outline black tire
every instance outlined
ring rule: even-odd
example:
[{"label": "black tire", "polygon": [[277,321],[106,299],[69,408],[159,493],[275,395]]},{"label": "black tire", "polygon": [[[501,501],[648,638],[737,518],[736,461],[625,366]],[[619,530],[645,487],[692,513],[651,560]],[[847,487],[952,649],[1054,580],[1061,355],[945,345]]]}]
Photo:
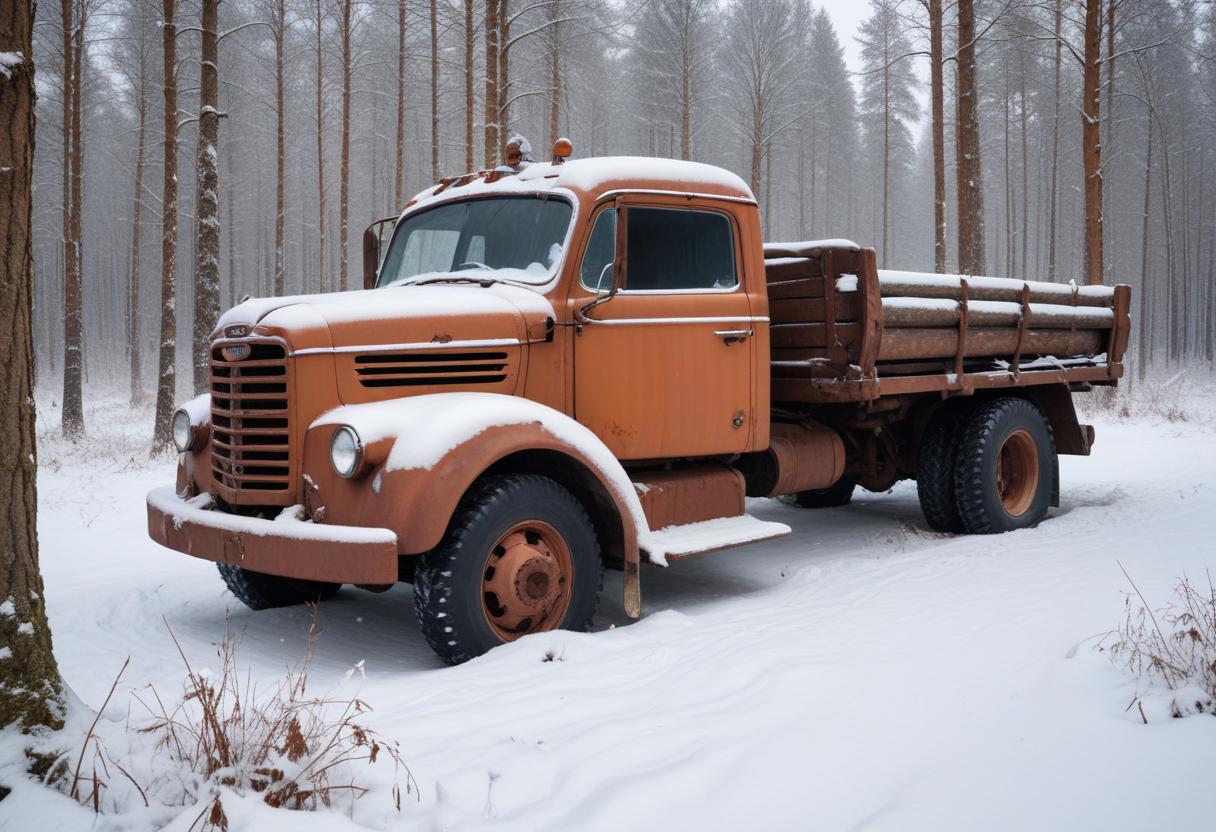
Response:
[{"label": "black tire", "polygon": [[533,474],[492,475],[478,480],[462,498],[438,547],[419,558],[414,583],[415,611],[421,630],[429,645],[445,663],[453,665],[472,659],[513,638],[504,637],[489,621],[495,613],[490,605],[506,606],[485,593],[484,582],[493,574],[491,558],[500,555],[503,536],[522,523],[540,521],[560,536],[569,557],[572,574],[568,587],[557,591],[569,596],[559,621],[545,622],[543,629],[589,630],[598,600],[604,570],[595,529],[583,506],[571,493],[553,480]]},{"label": "black tire", "polygon": [[[1007,397],[994,400],[977,408],[965,421],[958,445],[955,474],[955,486],[960,517],[967,532],[975,534],[999,533],[1035,526],[1046,516],[1052,496],[1056,457],[1050,425],[1036,406],[1025,399]],[[1024,462],[1025,472],[1012,477],[1001,473],[1006,484],[1004,492],[998,484],[1000,471],[1017,470],[1018,465],[1006,466],[1007,452],[1013,460]],[[1009,502],[1025,504],[1023,509],[1010,511]]]},{"label": "black tire", "polygon": [[260,610],[326,600],[334,596],[342,584],[292,579],[251,571],[235,565],[217,564],[218,570],[229,590],[250,609]]},{"label": "black tire", "polygon": [[823,508],[844,506],[850,504],[856,485],[856,481],[848,477],[842,477],[838,482],[826,489],[805,491],[783,497],[784,502],[804,508]]},{"label": "black tire", "polygon": [[957,534],[966,531],[958,508],[955,483],[960,424],[967,413],[952,409],[937,412],[926,428],[919,449],[916,476],[918,496],[923,515],[930,528],[938,532]]}]

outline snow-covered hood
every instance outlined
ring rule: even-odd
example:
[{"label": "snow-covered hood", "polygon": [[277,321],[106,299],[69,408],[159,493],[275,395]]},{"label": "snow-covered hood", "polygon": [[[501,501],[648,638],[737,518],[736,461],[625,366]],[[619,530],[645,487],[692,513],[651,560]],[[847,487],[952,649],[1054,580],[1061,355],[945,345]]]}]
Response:
[{"label": "snow-covered hood", "polygon": [[524,340],[545,330],[546,319],[555,317],[553,307],[543,295],[525,288],[508,285],[435,284],[423,286],[398,286],[336,293],[253,299],[234,307],[221,317],[215,335],[222,336],[228,328],[239,325],[281,335],[296,349],[320,346],[344,347],[366,345],[506,339]]}]

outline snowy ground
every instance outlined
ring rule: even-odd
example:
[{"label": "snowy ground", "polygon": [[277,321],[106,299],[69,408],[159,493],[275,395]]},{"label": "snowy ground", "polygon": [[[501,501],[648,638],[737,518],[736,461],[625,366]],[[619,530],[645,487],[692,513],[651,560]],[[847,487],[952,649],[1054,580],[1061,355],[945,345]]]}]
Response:
[{"label": "snowy ground", "polygon": [[[1096,415],[1098,441],[1093,458],[1062,458],[1062,505],[1040,528],[996,537],[946,537],[926,531],[911,483],[881,495],[861,494],[850,508],[810,511],[754,500],[752,513],[793,526],[793,536],[643,572],[644,619],[629,626],[619,611],[620,575],[609,572],[596,633],[531,636],[458,668],[441,667],[417,632],[408,584],[380,596],[349,588],[321,607],[312,679],[317,688],[361,697],[375,709],[368,723],[399,742],[422,794],[396,814],[384,792],[365,796],[351,821],[334,813],[306,818],[246,803],[228,807],[234,828],[641,829],[1144,830],[1211,829],[1215,810],[1216,719],[1202,716],[1144,724],[1127,708],[1136,684],[1094,648],[1095,640],[1122,620],[1127,570],[1151,602],[1165,602],[1175,578],[1215,566],[1216,383],[1205,374],[1114,402]],[[59,667],[75,695],[98,708],[126,656],[132,661],[106,717],[126,719],[132,690],[180,691],[181,663],[161,621],[166,617],[189,655],[205,665],[227,625],[243,633],[239,660],[268,685],[302,655],[309,615],[302,609],[248,612],[225,591],[212,565],[160,549],[146,538],[143,493],[172,480],[172,460],[145,457],[150,415],[105,398],[90,411],[88,444],[77,449],[56,438],[57,412],[45,398],[40,484],[42,565]],[[0,828],[91,828],[93,814],[25,785],[0,804]],[[150,821],[135,815],[98,828],[140,828]],[[362,659],[366,677],[343,678]]]}]

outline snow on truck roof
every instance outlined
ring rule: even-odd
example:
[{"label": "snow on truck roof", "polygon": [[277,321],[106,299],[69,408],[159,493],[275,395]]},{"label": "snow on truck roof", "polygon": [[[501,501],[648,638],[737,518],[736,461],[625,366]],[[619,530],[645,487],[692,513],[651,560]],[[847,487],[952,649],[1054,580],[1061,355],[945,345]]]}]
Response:
[{"label": "snow on truck roof", "polygon": [[487,182],[483,176],[474,178],[466,184],[438,185],[421,191],[407,207],[407,211],[429,203],[477,195],[494,195],[532,193],[562,189],[585,193],[603,193],[619,189],[642,190],[676,190],[755,200],[749,187],[739,176],[716,166],[695,162],[661,158],[620,156],[568,160],[562,164],[532,163],[518,173],[509,174],[493,182]]}]

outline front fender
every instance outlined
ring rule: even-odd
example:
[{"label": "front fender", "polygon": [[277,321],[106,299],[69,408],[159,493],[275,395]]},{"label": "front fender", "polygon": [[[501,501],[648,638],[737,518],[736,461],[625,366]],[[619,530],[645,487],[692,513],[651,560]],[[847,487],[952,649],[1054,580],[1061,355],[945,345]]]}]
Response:
[{"label": "front fender", "polygon": [[[461,393],[437,394],[339,407],[313,421],[305,441],[304,470],[310,480],[309,509],[312,513],[324,505],[324,522],[382,527],[396,532],[401,554],[420,554],[437,546],[460,499],[476,479],[502,459],[527,451],[554,451],[578,463],[594,477],[612,505],[619,520],[627,576],[639,560],[639,547],[649,532],[641,506],[627,473],[603,442],[584,426],[553,408],[522,398],[495,393]],[[335,430],[343,424],[352,427],[363,441],[365,460],[361,476],[347,480],[336,476],[329,461],[329,445]]]}]

